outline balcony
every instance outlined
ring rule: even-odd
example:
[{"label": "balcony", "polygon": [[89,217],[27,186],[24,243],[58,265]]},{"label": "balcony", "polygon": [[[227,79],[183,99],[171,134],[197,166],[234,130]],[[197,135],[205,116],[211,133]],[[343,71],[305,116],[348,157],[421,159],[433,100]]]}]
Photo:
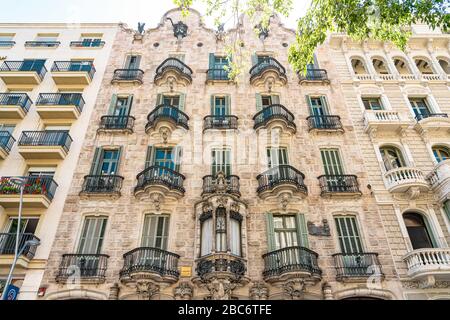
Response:
[{"label": "balcony", "polygon": [[440,133],[447,134],[450,130],[450,119],[447,114],[441,113],[430,113],[429,112],[416,116],[417,123],[414,128],[420,134],[427,132],[428,133]]},{"label": "balcony", "polygon": [[179,59],[173,58],[168,58],[162,63],[160,64],[156,70],[156,74],[154,79],[155,85],[159,86],[165,83],[169,82],[170,79],[174,79],[178,83],[185,86],[192,84],[192,76],[193,72],[192,69]]},{"label": "balcony", "polygon": [[275,128],[280,128],[284,131],[292,134],[296,134],[296,126],[294,122],[295,118],[293,114],[286,108],[280,104],[276,104],[264,108],[260,111],[253,117],[254,123],[254,129],[257,130],[263,128],[268,130]]},{"label": "balcony", "polygon": [[105,275],[107,268],[108,255],[98,254],[64,254],[62,258],[56,278],[57,283],[65,283],[72,284],[72,282],[77,283],[77,282],[91,284],[100,284],[105,282]]},{"label": "balcony", "polygon": [[26,41],[25,43],[25,47],[28,48],[58,48],[61,43],[58,41]]},{"label": "balcony", "polygon": [[172,133],[176,128],[180,127],[189,130],[188,122],[190,118],[183,112],[176,107],[168,105],[159,105],[149,114],[147,118],[148,122],[145,128],[146,133],[149,133],[150,130],[159,131],[162,127],[167,128]]},{"label": "balcony", "polygon": [[305,175],[293,167],[288,165],[281,165],[270,169],[264,173],[257,176],[258,185],[257,192],[260,198],[264,199],[271,198],[278,198],[281,194],[286,193],[292,194],[296,193],[302,198],[307,196],[308,192],[306,185],[304,183]]},{"label": "balcony", "polygon": [[137,177],[138,181],[134,191],[136,197],[145,194],[158,193],[168,197],[179,199],[184,196],[185,191],[183,184],[185,176],[172,169],[160,166],[151,166],[140,173]]},{"label": "balcony", "polygon": [[36,110],[43,121],[47,123],[70,124],[79,118],[85,104],[84,100],[81,93],[43,93],[45,94],[40,94],[36,103]]},{"label": "balcony", "polygon": [[352,281],[361,281],[366,282],[368,278],[374,276],[383,277],[383,275],[380,262],[379,262],[377,253],[355,253],[345,254],[339,253],[341,254],[335,254],[333,255],[336,271],[336,279],[339,281],[349,282]]},{"label": "balcony", "polygon": [[264,60],[253,66],[250,70],[250,84],[256,86],[261,86],[265,84],[269,79],[273,80],[274,84],[281,86],[287,84],[286,70],[275,58],[269,58]]},{"label": "balcony", "polygon": [[226,193],[231,194],[237,197],[241,197],[240,188],[240,178],[235,175],[231,175],[226,177],[221,173],[215,176],[209,175],[203,177],[203,189],[202,196],[209,195],[213,194],[217,192],[222,193]]},{"label": "balcony", "polygon": [[325,69],[307,69],[307,70],[306,74],[300,73],[298,73],[299,79],[299,83],[302,84],[306,84],[310,83],[315,84],[319,83],[322,84],[329,84],[330,82],[327,72]]},{"label": "balcony", "polygon": [[34,208],[45,209],[49,207],[52,201],[58,186],[51,176],[42,176],[38,177],[34,176],[29,176],[27,177],[4,177],[0,178],[0,205],[4,208],[18,208],[20,201],[20,187],[12,180],[18,178],[25,179],[25,185],[23,195],[23,208]]},{"label": "balcony", "polygon": [[28,95],[25,93],[0,93],[0,118],[2,119],[21,120],[25,117],[28,112],[32,102]]},{"label": "balcony", "polygon": [[222,68],[223,69],[208,69],[207,72],[207,77],[206,84],[223,83],[229,83],[234,82],[230,79],[229,78],[229,74],[228,70],[226,70]]},{"label": "balcony", "polygon": [[405,167],[401,167],[389,171],[385,174],[385,178],[386,186],[389,192],[393,193],[397,193],[412,192],[411,197],[414,194],[418,195],[417,192],[425,192],[429,191],[430,187],[429,183],[426,181],[424,173],[420,170],[415,168]]},{"label": "balcony", "polygon": [[178,261],[180,257],[176,254],[156,248],[144,247],[137,248],[123,255],[124,261],[124,265],[120,273],[120,278],[122,282],[134,282],[143,280],[171,284],[177,282],[179,278]]},{"label": "balcony", "polygon": [[324,197],[352,196],[361,196],[362,194],[359,188],[359,184],[356,175],[324,175],[319,177],[318,178],[319,182],[321,191],[321,196]]},{"label": "balcony", "polygon": [[92,61],[55,61],[51,69],[51,73],[54,81],[58,88],[62,90],[79,89],[77,90],[83,89],[91,83],[95,74],[96,70],[94,66]]},{"label": "balcony", "polygon": [[226,253],[215,253],[198,259],[196,265],[196,272],[200,280],[204,282],[207,282],[212,279],[228,279],[232,282],[239,282],[240,284],[244,284],[248,282],[245,276],[246,272],[247,272],[246,261],[240,257]]},{"label": "balcony", "polygon": [[216,130],[236,130],[238,127],[238,117],[230,115],[228,116],[207,116],[204,118],[204,122],[203,133],[207,130],[215,129]]},{"label": "balcony", "polygon": [[412,251],[403,257],[403,259],[407,266],[407,273],[410,278],[417,280],[426,280],[429,284],[433,285],[436,280],[450,281],[450,249],[446,248],[425,248]]},{"label": "balcony", "polygon": [[308,123],[309,131],[322,132],[339,132],[343,133],[344,132],[344,128],[343,127],[339,116],[325,115],[321,115],[323,116],[311,116],[307,118]]},{"label": "balcony", "polygon": [[122,176],[114,175],[89,175],[84,177],[84,182],[82,187],[82,191],[80,192],[80,196],[93,197],[121,197],[121,191],[124,178]]},{"label": "balcony", "polygon": [[450,160],[446,160],[437,164],[431,173],[426,177],[427,181],[431,184],[432,189],[437,198],[439,202],[443,202],[447,199],[450,194]]},{"label": "balcony", "polygon": [[133,133],[133,131],[135,120],[134,116],[102,116],[100,122],[98,132],[110,132]]},{"label": "balcony", "polygon": [[321,280],[322,276],[322,272],[318,265],[318,253],[303,247],[295,246],[297,247],[290,247],[277,250],[263,255],[264,263],[264,269],[263,274],[264,280],[270,283],[286,281],[292,279],[302,278],[311,282],[315,283]]},{"label": "balcony", "polygon": [[378,110],[366,110],[364,113],[364,118],[365,132],[369,134],[374,136],[378,133],[383,133],[390,135],[393,133],[399,133],[405,129],[410,126],[410,121],[401,118],[398,112],[394,111]]},{"label": "balcony", "polygon": [[18,143],[19,148],[19,152],[25,160],[50,160],[57,161],[65,159],[69,151],[72,141],[72,139],[67,131],[47,130],[49,131],[23,131]]},{"label": "balcony", "polygon": [[144,71],[140,69],[116,69],[114,72],[113,78],[111,82],[113,84],[118,83],[116,84],[128,83],[141,85],[143,82]]},{"label": "balcony", "polygon": [[23,61],[4,61],[0,68],[0,77],[5,84],[8,90],[31,90],[42,82],[48,70],[45,67],[45,61],[41,60],[25,60]]},{"label": "balcony", "polygon": [[[16,239],[16,233],[0,233],[0,267],[10,267],[14,259]],[[27,269],[30,261],[34,258],[37,248],[36,244],[31,246],[27,246],[18,260],[16,267],[19,268]],[[34,234],[28,233],[21,233],[19,236],[19,248],[23,248],[26,242],[31,241],[39,243],[40,241]]]},{"label": "balcony", "polygon": [[9,154],[16,140],[14,138],[8,131],[0,131],[0,159],[6,159],[6,158]]},{"label": "balcony", "polygon": [[101,41],[100,39],[89,40],[85,39],[87,40],[79,41],[71,41],[70,43],[70,47],[73,48],[92,48],[94,49],[99,48],[103,48],[105,44],[105,41]]},{"label": "balcony", "polygon": [[12,48],[16,43],[15,41],[0,41],[0,47],[1,49],[8,48]]}]

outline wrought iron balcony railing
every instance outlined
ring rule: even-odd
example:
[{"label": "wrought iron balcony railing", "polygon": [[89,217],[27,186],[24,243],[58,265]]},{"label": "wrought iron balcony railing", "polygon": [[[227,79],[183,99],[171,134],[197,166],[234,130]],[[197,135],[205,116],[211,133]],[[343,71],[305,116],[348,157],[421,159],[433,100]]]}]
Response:
[{"label": "wrought iron balcony railing", "polygon": [[92,40],[75,41],[71,41],[70,44],[71,47],[80,48],[89,48],[89,47],[93,48],[98,47],[102,47],[105,45],[105,41],[101,41],[100,39],[94,39]]},{"label": "wrought iron balcony railing", "polygon": [[[15,255],[16,233],[0,233],[0,255]],[[28,233],[21,233],[19,236],[19,250],[24,247],[25,243],[28,241],[40,242],[39,238],[37,238],[34,234]],[[34,256],[37,248],[36,244],[31,246],[27,246],[23,251],[22,255],[31,260]]]},{"label": "wrought iron balcony railing", "polygon": [[321,194],[323,195],[331,193],[361,193],[359,189],[359,185],[358,183],[357,176],[353,175],[325,175],[318,177],[321,190]]},{"label": "wrought iron balcony railing", "polygon": [[72,105],[76,107],[79,112],[82,112],[85,102],[83,98],[81,93],[44,93],[39,95],[36,105],[55,106],[63,106]]},{"label": "wrought iron balcony railing", "polygon": [[26,93],[0,93],[0,109],[2,105],[13,105],[22,107],[24,111],[28,112],[31,105],[33,103],[29,97]]},{"label": "wrought iron balcony railing", "polygon": [[0,195],[20,195],[20,188],[17,184],[12,181],[13,178],[20,178],[25,180],[24,195],[41,195],[45,196],[49,199],[52,200],[55,194],[58,185],[53,179],[53,177],[47,176],[28,176],[26,177],[4,177],[0,178]]},{"label": "wrought iron balcony railing", "polygon": [[130,81],[134,81],[139,82],[141,85],[143,82],[144,71],[140,69],[115,69],[113,77],[112,82]]},{"label": "wrought iron balcony railing", "polygon": [[422,120],[429,118],[448,118],[448,114],[442,113],[438,113],[424,112],[419,115],[416,115],[415,119],[419,122]]},{"label": "wrought iron balcony railing", "polygon": [[92,61],[55,61],[51,69],[52,72],[86,72],[91,80],[92,80],[96,71],[96,70]]},{"label": "wrought iron balcony railing", "polygon": [[26,60],[24,61],[4,61],[2,65],[0,67],[0,71],[3,72],[36,72],[41,81],[44,77],[47,72],[47,70],[44,64],[39,60]]},{"label": "wrought iron balcony railing", "polygon": [[224,253],[217,253],[206,257],[202,257],[201,259],[197,261],[196,270],[197,275],[202,279],[205,279],[217,273],[229,273],[233,277],[235,281],[239,281],[245,274],[247,270],[246,263],[242,258]]},{"label": "wrought iron balcony railing", "polygon": [[296,126],[294,122],[295,118],[294,116],[287,108],[280,104],[275,104],[264,108],[260,111],[253,117],[254,122],[254,128],[255,130],[261,127],[266,125],[270,121],[276,119],[284,120],[291,126],[295,128]]},{"label": "wrought iron balcony railing", "polygon": [[128,276],[132,273],[156,273],[162,276],[162,277],[167,276],[178,278],[179,276],[178,265],[179,255],[163,250],[157,248],[145,247],[137,248],[123,255],[124,261],[124,265],[119,276],[124,277]]},{"label": "wrought iron balcony railing", "polygon": [[0,148],[1,148],[7,153],[9,153],[11,150],[16,140],[15,139],[8,131],[0,131]]},{"label": "wrought iron balcony railing", "polygon": [[53,130],[48,130],[44,131],[23,131],[21,136],[19,140],[19,146],[24,146],[28,147],[35,146],[59,146],[63,148],[67,152],[68,152],[73,141],[71,137],[67,131]]},{"label": "wrought iron balcony railing", "polygon": [[326,70],[324,69],[307,69],[307,70],[306,74],[300,73],[298,74],[301,81],[328,81],[328,75]]},{"label": "wrought iron balcony railing", "polygon": [[25,43],[25,47],[40,47],[53,48],[57,47],[62,43],[58,41],[26,41]]},{"label": "wrought iron balcony railing", "polygon": [[184,179],[185,181],[185,176],[172,169],[160,166],[151,166],[140,173],[137,177],[138,182],[134,192],[141,190],[150,185],[164,185],[170,189],[177,190],[183,193],[185,192],[183,185]]},{"label": "wrought iron balcony railing", "polygon": [[251,81],[256,77],[260,76],[265,70],[272,69],[276,70],[281,75],[285,76],[286,74],[286,70],[279,61],[278,61],[274,58],[270,57],[258,63],[251,68],[249,73],[251,77],[250,81]]},{"label": "wrought iron balcony railing", "polygon": [[343,130],[343,127],[339,116],[327,115],[323,115],[321,116],[311,116],[307,118],[309,129],[310,131],[314,129],[323,130]]},{"label": "wrought iron balcony railing", "polygon": [[231,115],[218,116],[214,115],[215,116],[206,116],[204,119],[204,126],[203,131],[210,129],[221,129],[225,130],[230,129],[237,129],[238,125],[238,117]]},{"label": "wrought iron balcony railing", "polygon": [[64,254],[61,261],[56,279],[59,281],[65,281],[70,278],[75,279],[78,277],[82,279],[87,279],[100,282],[104,281],[107,268],[107,261],[109,257],[108,255],[98,254]]},{"label": "wrought iron balcony railing", "polygon": [[342,253],[338,254],[334,254],[333,256],[338,279],[349,277],[369,277],[375,275],[382,276],[382,272],[381,265],[379,261],[377,253]]},{"label": "wrought iron balcony railing", "polygon": [[123,183],[124,177],[116,175],[88,175],[84,177],[84,182],[82,188],[83,193],[91,194],[102,193],[107,194],[120,193]]},{"label": "wrought iron balcony railing", "polygon": [[213,193],[218,191],[222,191],[227,193],[234,194],[240,196],[240,178],[235,175],[230,175],[225,177],[224,186],[225,190],[219,190],[217,175],[216,176],[210,175],[206,175],[208,176],[203,177],[203,191],[202,195],[205,194]]},{"label": "wrought iron balcony railing", "polygon": [[322,272],[318,265],[318,254],[312,250],[302,247],[296,246],[294,247],[289,247],[277,250],[263,255],[264,263],[264,267],[263,276],[266,278],[277,276],[287,273],[303,272],[309,273],[312,275],[321,276]]},{"label": "wrought iron balcony railing", "polygon": [[257,192],[260,193],[264,191],[272,189],[277,186],[284,184],[291,184],[295,185],[298,190],[304,193],[307,193],[307,188],[304,183],[305,175],[295,168],[289,165],[281,165],[270,169],[264,173],[257,176],[258,183],[258,187]]},{"label": "wrought iron balcony railing", "polygon": [[229,74],[228,70],[216,68],[217,69],[208,69],[207,74],[207,79],[210,80],[222,81],[226,81],[230,80],[229,78]]},{"label": "wrought iron balcony railing", "polygon": [[133,131],[135,119],[135,117],[131,116],[102,116],[100,122],[99,128],[105,130],[124,130]]},{"label": "wrought iron balcony railing", "polygon": [[156,70],[156,74],[155,79],[162,76],[162,75],[166,70],[170,69],[174,69],[181,73],[185,76],[192,81],[192,76],[193,72],[192,69],[183,62],[180,60],[176,58],[168,58],[160,64]]},{"label": "wrought iron balcony railing", "polygon": [[159,105],[149,114],[147,118],[148,122],[146,126],[146,130],[154,126],[158,121],[163,120],[167,120],[175,122],[175,124],[189,130],[188,122],[189,118],[187,115],[176,107],[168,105]]}]

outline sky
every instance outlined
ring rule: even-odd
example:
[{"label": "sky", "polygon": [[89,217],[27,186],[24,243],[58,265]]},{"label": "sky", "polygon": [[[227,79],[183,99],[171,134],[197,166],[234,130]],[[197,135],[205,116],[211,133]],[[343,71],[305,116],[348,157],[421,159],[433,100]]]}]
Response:
[{"label": "sky", "polygon": [[[174,7],[172,0],[15,0],[11,1],[2,1],[0,13],[0,23],[15,22],[61,22],[65,23],[88,22],[124,22],[136,30],[138,22],[146,22],[146,28],[155,27],[160,21],[163,14]],[[293,0],[294,4],[294,9],[290,17],[282,19],[286,27],[295,28],[296,24],[296,20],[304,14],[311,0]],[[203,6],[195,5],[193,6],[203,14],[204,14]],[[212,19],[206,19],[206,23],[209,27],[213,27],[213,23]]]}]

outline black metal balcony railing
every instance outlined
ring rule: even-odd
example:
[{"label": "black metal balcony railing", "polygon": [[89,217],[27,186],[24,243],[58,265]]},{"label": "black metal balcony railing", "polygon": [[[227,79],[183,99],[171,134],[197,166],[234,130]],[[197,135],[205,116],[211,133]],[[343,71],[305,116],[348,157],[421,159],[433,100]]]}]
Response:
[{"label": "black metal balcony railing", "polygon": [[339,116],[327,115],[323,115],[321,116],[311,116],[307,118],[309,129],[310,130],[314,129],[325,130],[343,130],[343,127]]},{"label": "black metal balcony railing", "polygon": [[424,112],[416,116],[415,119],[419,122],[427,118],[448,118],[448,114],[442,113],[438,113]]},{"label": "black metal balcony railing", "polygon": [[[0,255],[15,255],[16,233],[0,233]],[[33,241],[39,242],[40,240],[34,234],[28,233],[21,233],[19,236],[19,250],[21,250],[24,246],[27,241]],[[31,260],[34,256],[37,248],[36,244],[31,246],[27,246],[23,251],[22,255]]]},{"label": "black metal balcony railing", "polygon": [[86,72],[91,80],[92,80],[96,71],[96,70],[92,61],[55,61],[51,69],[52,72]]},{"label": "black metal balcony railing", "polygon": [[151,166],[140,173],[137,177],[138,182],[134,192],[141,190],[150,185],[165,185],[170,189],[177,190],[183,193],[185,192],[183,185],[184,179],[185,181],[185,176],[172,169],[160,166]]},{"label": "black metal balcony railing", "polygon": [[209,257],[205,257],[201,259],[197,262],[196,271],[197,275],[204,280],[209,275],[216,273],[222,273],[226,272],[231,273],[234,277],[236,281],[242,278],[245,274],[247,270],[246,264],[244,260],[238,257],[224,254],[216,257],[213,256]]},{"label": "black metal balcony railing", "polygon": [[82,48],[87,48],[91,47],[93,48],[98,47],[102,47],[105,45],[105,41],[101,41],[100,39],[96,39],[92,40],[74,41],[69,42],[71,47]]},{"label": "black metal balcony railing", "polygon": [[354,277],[369,277],[373,275],[382,275],[381,265],[379,261],[377,253],[353,253],[345,254],[339,253],[341,254],[334,254],[333,256],[337,273],[337,278]]},{"label": "black metal balcony railing", "polygon": [[228,81],[229,79],[229,74],[228,70],[216,68],[217,69],[208,69],[207,74],[207,79],[209,80]]},{"label": "black metal balcony railing", "polygon": [[136,81],[142,84],[143,83],[143,79],[144,71],[140,69],[116,69],[114,72],[113,78],[112,80],[113,82],[118,81],[116,82],[125,81]]},{"label": "black metal balcony railing", "polygon": [[109,257],[108,255],[98,254],[64,254],[62,257],[57,276],[57,280],[66,280],[70,278],[76,280],[78,276],[83,279],[89,279],[101,281],[105,279],[105,275],[107,268],[107,261]]},{"label": "black metal balcony railing", "polygon": [[253,117],[254,123],[254,129],[256,129],[266,125],[270,120],[276,119],[280,119],[286,121],[291,127],[296,127],[294,122],[295,118],[293,114],[286,108],[280,104],[275,104],[264,108],[260,111]]},{"label": "black metal balcony railing", "polygon": [[109,193],[111,194],[120,192],[123,184],[124,177],[116,175],[89,175],[84,177],[84,182],[82,188],[82,192],[85,193],[95,194],[96,193]]},{"label": "black metal balcony railing", "polygon": [[11,47],[15,45],[17,43],[14,41],[0,41],[0,47]]},{"label": "black metal balcony railing", "polygon": [[[225,178],[225,184],[226,190],[223,190],[226,192],[232,194],[240,195],[240,179],[238,176],[234,175],[230,175]],[[217,176],[210,175],[206,175],[208,176],[203,177],[203,194],[213,193],[217,191],[218,189],[218,183]]]},{"label": "black metal balcony railing", "polygon": [[238,125],[238,117],[232,115],[218,116],[214,116],[216,115],[212,116],[206,116],[204,119],[204,131],[210,129],[237,129]]},{"label": "black metal balcony railing", "polygon": [[73,140],[67,131],[51,130],[45,131],[23,131],[21,136],[19,140],[19,146],[59,146],[63,148],[67,152],[69,151],[71,144]]},{"label": "black metal balcony railing", "polygon": [[181,60],[174,58],[168,58],[160,64],[156,70],[156,74],[155,79],[161,77],[164,72],[169,69],[174,69],[178,71],[192,81],[192,76],[193,72],[192,69],[183,62]]},{"label": "black metal balcony railing", "polygon": [[23,193],[26,195],[41,195],[45,196],[49,199],[52,200],[55,194],[58,185],[51,176],[29,176],[27,177],[4,177],[0,178],[0,195],[20,195],[20,187],[12,181],[10,181],[14,178],[20,178],[25,180],[25,185]]},{"label": "black metal balcony railing", "polygon": [[296,272],[306,272],[312,275],[320,276],[322,272],[318,265],[318,254],[312,250],[302,247],[297,246],[295,247],[289,247],[277,250],[263,255],[264,262],[265,268],[264,266],[263,277],[269,277],[278,276],[285,273]]},{"label": "black metal balcony railing", "polygon": [[318,177],[322,195],[329,193],[360,193],[358,181],[357,176],[353,175],[325,175]]},{"label": "black metal balcony railing", "polygon": [[46,76],[47,70],[45,66],[41,61],[30,60],[27,60],[23,61],[4,61],[3,63],[0,67],[0,71],[3,72],[36,72],[40,79],[41,81]]},{"label": "black metal balcony railing", "polygon": [[0,131],[0,148],[1,148],[8,153],[10,152],[16,140],[15,139],[11,134],[10,132],[6,131]]},{"label": "black metal balcony railing", "polygon": [[328,79],[328,75],[326,70],[324,69],[307,69],[307,70],[306,74],[305,74],[301,72],[298,74],[301,81],[327,81]]},{"label": "black metal balcony railing", "polygon": [[162,276],[168,276],[178,278],[179,276],[178,265],[179,255],[163,250],[157,248],[145,247],[137,248],[123,255],[124,261],[124,265],[120,273],[120,277],[128,276],[132,273],[138,272],[141,273],[145,272],[152,273],[156,273]]},{"label": "black metal balcony railing", "polygon": [[127,130],[132,131],[134,126],[135,118],[136,117],[130,116],[102,116],[100,122],[99,128],[105,130]]},{"label": "black metal balcony railing", "polygon": [[307,193],[307,188],[304,182],[305,177],[303,173],[291,166],[287,165],[281,165],[270,169],[264,173],[257,176],[258,183],[258,187],[257,192],[260,193],[264,191],[269,190],[279,185],[286,184],[294,184],[298,190],[302,192]]},{"label": "black metal balcony railing", "polygon": [[55,106],[65,106],[72,105],[77,108],[79,112],[82,112],[85,102],[83,98],[81,93],[44,93],[39,95],[36,105]]},{"label": "black metal balcony railing", "polygon": [[176,107],[168,105],[159,105],[149,114],[147,118],[148,122],[146,126],[146,130],[152,127],[160,120],[167,119],[165,120],[174,121],[177,126],[180,126],[188,130],[189,130],[188,122],[189,118],[187,115]]},{"label": "black metal balcony railing", "polygon": [[58,47],[61,43],[58,41],[26,41],[25,43],[25,47],[44,47],[51,48]]},{"label": "black metal balcony railing", "polygon": [[27,112],[28,112],[32,102],[28,95],[25,93],[0,93],[0,107],[1,109],[1,105],[13,105],[23,107],[21,108]]},{"label": "black metal balcony railing", "polygon": [[285,77],[286,73],[286,69],[283,67],[281,63],[274,58],[268,58],[253,66],[250,70],[250,74],[251,78],[250,80],[253,80],[253,78],[257,77],[262,74],[265,70],[272,69],[273,69],[277,70],[279,74]]}]

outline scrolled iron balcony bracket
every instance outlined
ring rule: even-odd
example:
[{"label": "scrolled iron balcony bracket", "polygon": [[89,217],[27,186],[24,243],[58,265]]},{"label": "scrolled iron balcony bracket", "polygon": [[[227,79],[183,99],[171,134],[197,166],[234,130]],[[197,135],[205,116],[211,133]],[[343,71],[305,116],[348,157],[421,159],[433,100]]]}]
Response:
[{"label": "scrolled iron balcony bracket", "polygon": [[187,36],[188,28],[188,26],[181,21],[178,22],[174,24],[173,20],[170,18],[165,19],[168,20],[171,22],[171,23],[173,27],[174,35],[178,40],[180,40],[185,37]]}]

